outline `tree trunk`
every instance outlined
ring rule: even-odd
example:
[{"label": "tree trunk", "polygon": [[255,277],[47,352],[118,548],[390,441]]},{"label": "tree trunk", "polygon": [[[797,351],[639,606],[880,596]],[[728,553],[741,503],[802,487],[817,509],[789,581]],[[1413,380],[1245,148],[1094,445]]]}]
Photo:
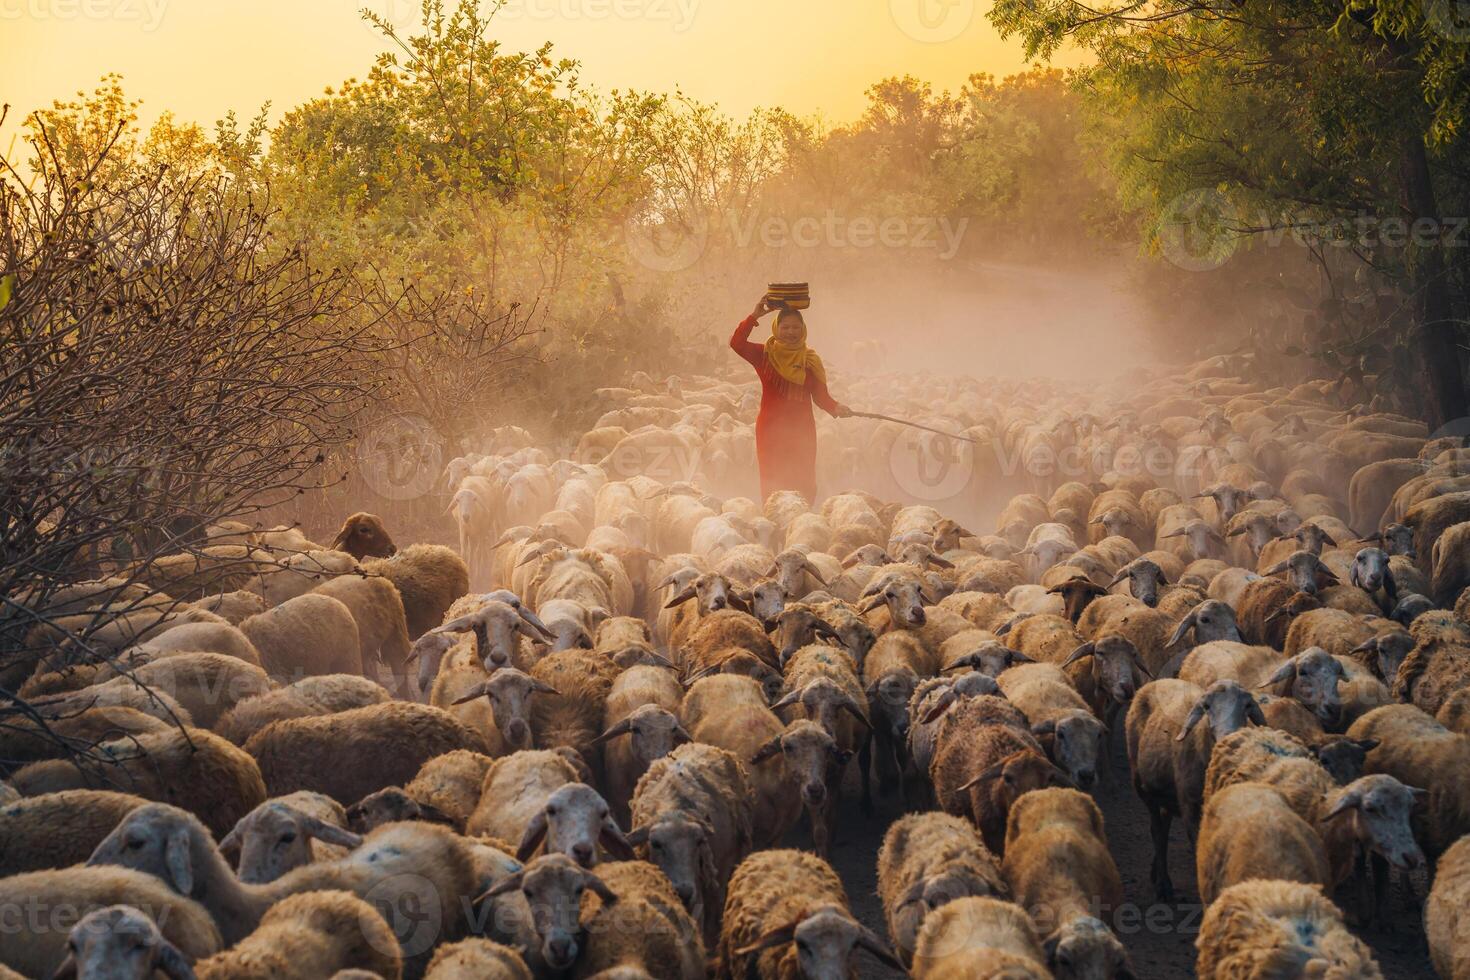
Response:
[{"label": "tree trunk", "polygon": [[1439,240],[1444,228],[1435,197],[1427,154],[1421,137],[1413,134],[1405,142],[1401,170],[1405,194],[1412,224],[1425,219],[1433,223],[1435,242],[1417,251],[1411,265],[1411,286],[1414,292],[1420,351],[1427,383],[1426,420],[1432,433],[1451,422],[1464,419],[1470,414],[1457,339],[1442,245]]}]

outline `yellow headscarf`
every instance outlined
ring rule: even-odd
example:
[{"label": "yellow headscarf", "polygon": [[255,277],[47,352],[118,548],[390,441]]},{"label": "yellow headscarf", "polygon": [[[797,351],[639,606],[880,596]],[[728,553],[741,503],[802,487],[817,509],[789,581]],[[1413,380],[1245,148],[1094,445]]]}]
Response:
[{"label": "yellow headscarf", "polygon": [[[779,313],[773,326],[772,336],[765,341],[764,350],[767,361],[783,379],[797,386],[805,386],[808,370],[825,386],[826,381],[825,367],[817,353],[806,346],[806,326],[799,312],[792,310],[784,310]],[[777,329],[785,318],[795,318],[802,326],[801,336],[796,345],[783,344],[775,335]]]}]

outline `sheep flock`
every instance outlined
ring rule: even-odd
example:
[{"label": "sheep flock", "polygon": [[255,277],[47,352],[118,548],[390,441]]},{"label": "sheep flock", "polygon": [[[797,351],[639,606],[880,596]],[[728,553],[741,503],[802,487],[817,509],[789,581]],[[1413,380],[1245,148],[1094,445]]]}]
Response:
[{"label": "sheep flock", "polygon": [[[844,401],[902,415],[960,439],[866,418],[819,419],[819,500],[757,490],[754,378],[644,376],[596,392],[606,411],[579,440],[553,449],[510,425],[436,475],[441,542],[403,543],[391,509],[368,501],[330,530],[217,523],[189,549],[73,584],[43,600],[8,596],[5,615],[31,617],[27,660],[0,650],[0,691],[29,705],[0,729],[0,979],[653,978],[1258,978],[1470,977],[1470,848],[1470,447],[1415,420],[1349,403],[1341,386],[1319,380],[1265,391],[1217,359],[1137,370],[1111,383],[884,375],[835,379]],[[1162,939],[1137,925],[1162,909],[1170,925]],[[80,650],[75,630],[104,618]]]}]

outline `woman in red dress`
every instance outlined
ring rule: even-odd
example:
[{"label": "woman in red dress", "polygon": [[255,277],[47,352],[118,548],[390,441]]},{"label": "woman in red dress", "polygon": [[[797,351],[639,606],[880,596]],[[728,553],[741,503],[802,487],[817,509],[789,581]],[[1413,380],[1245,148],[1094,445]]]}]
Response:
[{"label": "woman in red dress", "polygon": [[816,504],[816,427],[810,404],[814,402],[833,417],[848,417],[852,411],[832,398],[827,389],[825,369],[819,356],[806,345],[806,326],[799,311],[784,308],[778,315],[769,338],[763,346],[748,340],[760,317],[772,310],[763,296],[749,317],[740,323],[730,341],[731,348],[754,367],[762,384],[762,398],[755,429],[763,500],[779,489],[800,491],[809,504]]}]

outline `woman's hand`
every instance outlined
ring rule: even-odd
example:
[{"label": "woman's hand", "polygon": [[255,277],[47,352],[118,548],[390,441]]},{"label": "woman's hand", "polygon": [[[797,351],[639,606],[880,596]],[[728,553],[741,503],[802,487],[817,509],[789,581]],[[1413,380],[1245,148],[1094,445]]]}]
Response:
[{"label": "woman's hand", "polygon": [[764,315],[772,311],[772,307],[768,304],[766,295],[764,293],[753,309],[752,316],[757,320]]},{"label": "woman's hand", "polygon": [[840,403],[836,405],[836,409],[833,414],[833,418],[846,418],[853,417],[854,414],[852,409],[844,404]]}]

